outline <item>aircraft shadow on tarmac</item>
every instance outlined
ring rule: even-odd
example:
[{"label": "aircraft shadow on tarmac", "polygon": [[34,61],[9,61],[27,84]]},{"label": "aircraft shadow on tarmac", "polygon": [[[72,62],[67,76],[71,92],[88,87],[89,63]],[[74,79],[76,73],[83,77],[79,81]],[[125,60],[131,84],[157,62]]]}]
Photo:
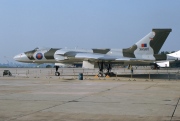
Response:
[{"label": "aircraft shadow on tarmac", "polygon": [[[146,79],[150,79],[148,78],[153,79],[172,79],[176,80],[180,78],[180,75],[178,74],[132,74],[132,78],[137,78]],[[119,75],[116,77],[120,77],[131,78],[131,74],[127,75]]]}]

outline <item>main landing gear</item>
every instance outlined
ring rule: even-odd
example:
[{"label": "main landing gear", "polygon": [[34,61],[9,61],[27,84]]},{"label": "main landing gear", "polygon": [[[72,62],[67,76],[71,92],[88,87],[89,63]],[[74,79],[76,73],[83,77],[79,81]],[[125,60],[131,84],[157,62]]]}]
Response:
[{"label": "main landing gear", "polygon": [[58,72],[59,66],[55,66],[56,69],[55,76],[60,76],[60,72]]},{"label": "main landing gear", "polygon": [[[111,64],[106,64],[103,62],[98,62],[99,71],[98,76],[99,77],[104,77],[108,75],[111,76],[114,74],[111,72],[112,67]],[[105,71],[104,69],[105,66]]]},{"label": "main landing gear", "polygon": [[[103,62],[98,62],[99,71],[98,76],[99,77],[104,77],[108,75],[109,76],[115,75],[113,74],[115,73],[111,72],[112,66],[111,64],[107,64]],[[55,76],[60,76],[60,73],[58,72],[59,66],[55,66],[56,69]]]}]

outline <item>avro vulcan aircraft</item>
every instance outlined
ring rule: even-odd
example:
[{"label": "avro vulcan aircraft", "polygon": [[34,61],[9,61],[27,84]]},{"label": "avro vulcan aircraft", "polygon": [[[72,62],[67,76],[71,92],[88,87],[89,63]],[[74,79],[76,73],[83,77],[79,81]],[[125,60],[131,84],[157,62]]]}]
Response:
[{"label": "avro vulcan aircraft", "polygon": [[112,49],[108,48],[104,49],[99,49],[97,48],[88,50],[78,49],[57,48],[41,49],[37,48],[33,50],[25,52],[24,52],[15,56],[14,58],[16,61],[28,63],[55,63],[56,67],[56,70],[55,75],[58,76],[61,74],[58,71],[58,63],[61,64],[71,64],[82,63],[82,67],[85,68],[93,68],[97,67],[99,68],[99,72],[98,76],[102,76],[109,75],[112,67],[112,64],[132,65],[151,64],[157,61],[165,59],[165,57],[161,55],[157,55],[160,50],[169,34],[172,30],[170,29],[152,29],[152,31],[132,46],[128,48],[122,49]]}]

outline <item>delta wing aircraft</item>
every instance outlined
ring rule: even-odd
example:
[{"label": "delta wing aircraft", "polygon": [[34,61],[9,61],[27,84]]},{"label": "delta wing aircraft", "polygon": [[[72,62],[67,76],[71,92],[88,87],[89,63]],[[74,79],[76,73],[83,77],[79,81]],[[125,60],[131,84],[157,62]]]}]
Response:
[{"label": "delta wing aircraft", "polygon": [[170,29],[152,29],[152,31],[132,46],[128,48],[122,49],[108,49],[110,48],[102,49],[92,49],[88,50],[76,49],[59,48],[59,49],[55,48],[43,49],[36,48],[36,49],[19,54],[14,57],[14,60],[21,62],[30,63],[55,63],[56,67],[56,70],[55,75],[58,76],[61,74],[58,72],[58,68],[59,68],[58,64],[69,64],[82,63],[83,68],[93,68],[97,67],[99,68],[99,72],[98,76],[102,76],[109,75],[111,74],[112,64],[133,65],[138,65],[145,64],[147,65],[155,62],[156,61],[164,59],[162,56],[157,55],[169,34],[172,30]]}]

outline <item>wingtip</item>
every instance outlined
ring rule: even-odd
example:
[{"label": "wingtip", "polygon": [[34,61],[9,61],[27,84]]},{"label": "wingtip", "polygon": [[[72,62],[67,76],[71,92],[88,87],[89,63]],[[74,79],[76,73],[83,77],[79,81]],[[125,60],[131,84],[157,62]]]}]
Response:
[{"label": "wingtip", "polygon": [[157,32],[164,31],[171,32],[173,30],[170,28],[156,28],[152,29],[152,31],[156,32],[159,31]]}]

